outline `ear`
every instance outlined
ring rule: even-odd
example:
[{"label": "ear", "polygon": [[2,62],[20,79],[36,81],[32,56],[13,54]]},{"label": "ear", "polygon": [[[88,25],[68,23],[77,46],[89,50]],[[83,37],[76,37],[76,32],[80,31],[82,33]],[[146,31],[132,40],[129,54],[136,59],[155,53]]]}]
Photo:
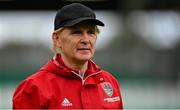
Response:
[{"label": "ear", "polygon": [[58,33],[54,32],[52,33],[52,37],[53,45],[56,47],[61,47],[61,42],[60,35]]}]

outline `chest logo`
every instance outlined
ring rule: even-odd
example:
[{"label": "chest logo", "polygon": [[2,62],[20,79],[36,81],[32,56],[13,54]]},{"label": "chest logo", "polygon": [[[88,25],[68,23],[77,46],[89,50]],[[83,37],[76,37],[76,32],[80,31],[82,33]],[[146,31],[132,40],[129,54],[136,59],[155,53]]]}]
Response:
[{"label": "chest logo", "polygon": [[66,98],[65,97],[61,104],[63,106],[72,106],[72,103]]},{"label": "chest logo", "polygon": [[104,91],[107,95],[111,97],[113,93],[113,88],[111,84],[112,83],[107,82],[103,82],[102,84],[101,82],[101,86]]}]

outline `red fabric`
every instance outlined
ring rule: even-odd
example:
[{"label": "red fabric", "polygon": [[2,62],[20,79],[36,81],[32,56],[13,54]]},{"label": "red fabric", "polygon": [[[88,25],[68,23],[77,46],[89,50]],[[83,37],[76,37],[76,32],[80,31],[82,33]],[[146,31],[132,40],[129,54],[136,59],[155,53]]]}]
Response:
[{"label": "red fabric", "polygon": [[[100,68],[90,60],[88,63],[88,69],[86,72],[83,81],[78,75],[78,71],[69,68],[65,66],[59,54],[55,59],[52,59],[36,73],[32,75],[26,79],[17,87],[13,97],[13,109],[20,109],[24,108],[33,109],[70,109],[96,109],[94,108],[103,109],[122,109],[123,105],[119,87],[117,80],[110,74]],[[106,89],[112,86],[112,94],[108,95],[105,90]],[[110,92],[111,89],[108,89],[107,92]]]}]

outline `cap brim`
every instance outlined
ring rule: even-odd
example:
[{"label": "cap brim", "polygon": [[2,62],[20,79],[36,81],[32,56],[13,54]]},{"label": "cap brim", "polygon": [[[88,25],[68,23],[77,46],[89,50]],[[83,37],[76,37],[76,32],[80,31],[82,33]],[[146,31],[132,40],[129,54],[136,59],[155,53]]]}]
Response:
[{"label": "cap brim", "polygon": [[90,21],[95,24],[100,26],[104,26],[104,23],[101,21],[97,19],[89,18],[81,18],[77,19],[74,20],[70,21],[69,21],[62,26],[64,27],[69,26],[73,26],[81,22],[88,21]]}]

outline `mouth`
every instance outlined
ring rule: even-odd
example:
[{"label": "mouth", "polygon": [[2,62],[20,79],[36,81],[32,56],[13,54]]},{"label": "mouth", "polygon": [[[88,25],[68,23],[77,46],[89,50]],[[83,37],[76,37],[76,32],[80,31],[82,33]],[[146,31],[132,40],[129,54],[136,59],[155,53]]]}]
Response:
[{"label": "mouth", "polygon": [[79,48],[76,50],[91,50],[88,48]]},{"label": "mouth", "polygon": [[79,48],[76,50],[91,50],[88,48]]}]

